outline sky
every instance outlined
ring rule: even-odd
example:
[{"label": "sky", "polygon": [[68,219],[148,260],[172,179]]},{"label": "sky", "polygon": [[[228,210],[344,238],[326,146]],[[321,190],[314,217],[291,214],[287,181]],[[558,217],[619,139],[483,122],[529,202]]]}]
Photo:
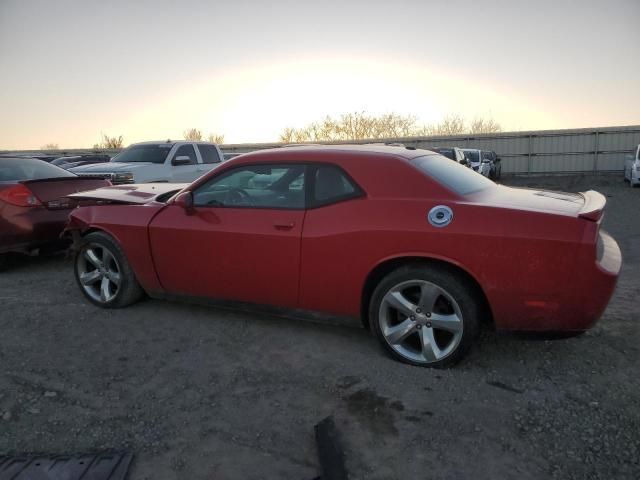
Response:
[{"label": "sky", "polygon": [[99,142],[102,133],[112,136],[123,135],[125,143],[181,137],[187,128],[225,135],[225,143],[274,142],[285,127],[301,127],[324,116],[359,111],[375,114],[394,112],[418,117],[420,123],[433,123],[452,113],[468,118],[492,117],[508,131],[640,124],[640,0],[511,0],[393,0],[254,1],[156,0],[0,0],[0,149],[32,149],[52,142],[63,148],[83,148]]}]

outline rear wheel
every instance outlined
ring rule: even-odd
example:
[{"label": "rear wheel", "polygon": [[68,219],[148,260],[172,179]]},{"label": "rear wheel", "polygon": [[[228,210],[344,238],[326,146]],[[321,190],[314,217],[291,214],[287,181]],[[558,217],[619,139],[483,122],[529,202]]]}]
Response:
[{"label": "rear wheel", "polygon": [[75,274],[76,280],[83,294],[93,303],[104,308],[118,308],[127,306],[139,300],[144,293],[135,276],[122,250],[112,237],[102,232],[93,232],[83,238],[84,243],[76,253],[75,260]]},{"label": "rear wheel", "polygon": [[369,316],[374,331],[384,348],[396,359],[413,365],[429,367],[440,367],[454,364],[463,357],[478,336],[479,328],[480,304],[470,284],[455,273],[445,269],[417,265],[404,267],[394,271],[382,280],[374,292],[370,304]]}]

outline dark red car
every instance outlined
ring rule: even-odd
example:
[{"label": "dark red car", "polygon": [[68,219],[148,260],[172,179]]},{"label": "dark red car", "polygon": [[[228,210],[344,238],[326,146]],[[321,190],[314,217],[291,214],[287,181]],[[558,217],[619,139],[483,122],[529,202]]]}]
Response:
[{"label": "dark red car", "polygon": [[55,249],[64,246],[60,236],[67,222],[71,208],[70,201],[65,195],[109,185],[109,181],[82,178],[35,158],[13,158],[1,157],[0,162],[0,269],[6,260],[6,254],[14,252],[32,254],[43,248]]},{"label": "dark red car", "polygon": [[89,300],[102,307],[123,307],[141,298],[143,291],[153,297],[210,298],[359,317],[374,330],[384,347],[396,358],[411,364],[433,366],[449,364],[460,358],[474,341],[484,320],[503,330],[584,332],[598,320],[612,295],[621,265],[621,254],[616,242],[599,227],[606,198],[594,191],[572,194],[499,186],[471,170],[430,151],[380,146],[302,146],[255,152],[231,159],[185,188],[168,185],[134,185],[108,188],[73,196],[111,204],[82,207],[72,212],[68,228],[75,237],[77,249],[75,267],[78,284]]}]

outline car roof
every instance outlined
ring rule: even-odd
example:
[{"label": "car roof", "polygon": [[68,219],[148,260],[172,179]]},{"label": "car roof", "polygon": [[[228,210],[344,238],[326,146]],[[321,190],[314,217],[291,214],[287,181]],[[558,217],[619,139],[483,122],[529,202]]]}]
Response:
[{"label": "car roof", "polygon": [[150,141],[138,142],[130,144],[129,146],[148,145],[172,145],[184,143],[188,143],[216,145],[216,144],[211,142],[200,140],[160,140],[158,141]]},{"label": "car roof", "polygon": [[243,163],[247,161],[271,161],[275,157],[286,159],[311,160],[315,160],[318,155],[326,154],[328,156],[338,156],[342,158],[369,155],[392,157],[408,160],[427,155],[436,155],[437,153],[432,151],[398,146],[390,146],[375,144],[355,145],[351,144],[331,145],[308,145],[302,144],[298,146],[287,146],[287,148],[275,148],[255,151],[230,159],[229,162],[234,162]]}]

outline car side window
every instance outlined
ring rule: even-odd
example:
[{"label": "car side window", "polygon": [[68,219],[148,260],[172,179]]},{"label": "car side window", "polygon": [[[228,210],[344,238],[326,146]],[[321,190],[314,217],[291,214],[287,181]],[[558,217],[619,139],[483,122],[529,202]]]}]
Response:
[{"label": "car side window", "polygon": [[341,168],[333,165],[321,165],[312,169],[313,187],[312,206],[319,206],[326,205],[358,197],[362,195],[362,191],[348,176]]},{"label": "car side window", "polygon": [[215,177],[194,191],[194,206],[206,207],[255,208],[286,209],[305,209],[305,181],[306,169],[305,165],[294,165],[251,165],[239,167],[223,173]]},{"label": "car side window", "polygon": [[199,144],[198,146],[202,159],[203,163],[207,164],[220,163],[221,160],[219,156],[217,148],[213,145]]},{"label": "car side window", "polygon": [[181,156],[189,157],[190,163],[188,164],[195,165],[197,162],[196,154],[193,145],[189,144],[185,144],[180,146],[176,151],[173,158],[174,160]]}]

